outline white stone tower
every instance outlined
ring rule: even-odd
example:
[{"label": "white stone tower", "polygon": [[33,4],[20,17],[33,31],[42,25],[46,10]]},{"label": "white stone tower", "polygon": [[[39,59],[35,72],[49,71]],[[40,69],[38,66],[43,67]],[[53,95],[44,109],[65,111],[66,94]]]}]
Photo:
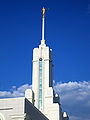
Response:
[{"label": "white stone tower", "polygon": [[48,120],[62,120],[62,116],[61,107],[59,101],[59,97],[58,95],[54,93],[53,86],[53,67],[52,50],[47,46],[46,46],[44,38],[44,30],[45,14],[45,8],[43,8],[42,11],[43,11],[42,26],[42,36],[41,45],[40,43],[39,48],[34,48],[33,51],[33,71],[32,86],[32,90],[26,90],[25,96],[30,100],[35,107],[36,107],[50,119]]}]

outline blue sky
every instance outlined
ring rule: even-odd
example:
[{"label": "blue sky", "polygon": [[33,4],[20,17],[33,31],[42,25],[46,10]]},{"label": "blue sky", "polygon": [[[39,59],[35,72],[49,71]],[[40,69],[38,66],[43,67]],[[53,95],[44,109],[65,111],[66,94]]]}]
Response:
[{"label": "blue sky", "polygon": [[[90,4],[89,0],[62,0],[64,1],[57,0],[53,1],[49,0],[32,0],[34,1],[26,0],[21,0],[23,1],[17,0],[2,0],[4,1],[0,1],[0,89],[1,93],[3,91],[7,93],[7,90],[11,92],[13,88],[17,89],[22,87],[24,85],[28,85],[24,88],[27,88],[32,82],[32,56],[33,56],[32,52],[34,47],[38,47],[40,43],[41,37],[41,30],[42,14],[41,10],[44,4],[44,6],[49,9],[46,11],[45,36],[46,43],[53,51],[53,62],[54,66],[53,73],[53,78],[55,82],[56,87],[58,83],[59,84],[63,85],[63,89],[65,89],[63,84],[66,84],[70,86],[70,81],[80,88],[82,85],[82,92],[84,89],[83,85],[85,82],[90,85]],[[74,116],[73,120],[81,120],[81,118],[75,118]],[[68,112],[72,115],[67,109],[69,109],[67,105],[67,108],[63,106]],[[61,99],[63,104],[65,104],[66,100],[64,103],[61,97]],[[58,93],[59,88],[55,90],[57,91]],[[71,99],[69,95],[68,100]],[[72,87],[70,87],[70,90],[72,90]],[[85,102],[85,99],[83,99],[83,102]],[[80,103],[80,102],[76,100],[76,102]],[[85,108],[90,109],[85,106]],[[61,86],[61,90],[62,92],[62,88]],[[67,90],[67,94],[69,94],[68,92]],[[88,99],[87,95],[86,98]],[[76,89],[73,90],[76,91]],[[81,86],[78,85],[80,84]],[[6,93],[4,96],[5,97]],[[71,108],[72,110],[72,105]]]}]

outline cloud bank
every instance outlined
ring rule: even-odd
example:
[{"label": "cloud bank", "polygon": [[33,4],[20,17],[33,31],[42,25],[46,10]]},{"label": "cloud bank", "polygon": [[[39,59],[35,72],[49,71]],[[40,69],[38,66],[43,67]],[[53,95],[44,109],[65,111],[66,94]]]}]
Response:
[{"label": "cloud bank", "polygon": [[25,94],[25,90],[31,88],[31,85],[27,84],[25,84],[23,85],[18,88],[15,87],[17,86],[11,86],[13,87],[9,90],[11,91],[0,91],[0,98],[14,97],[23,97]]},{"label": "cloud bank", "polygon": [[61,99],[61,103],[63,110],[67,111],[70,117],[70,120],[80,120],[84,119],[86,120],[90,120],[90,81],[86,82],[88,81],[84,81],[82,82],[76,82],[60,83],[56,83],[56,86],[55,84],[54,88],[56,92],[57,93],[59,94]]},{"label": "cloud bank", "polygon": [[[70,120],[82,120],[82,119],[86,120],[90,120],[90,81],[84,81],[82,82],[78,81],[80,82],[76,82],[60,83],[55,83],[54,88],[55,92],[59,94],[60,96],[60,101],[64,112],[65,110],[69,115]],[[15,86],[11,86],[13,87],[9,90],[11,91],[0,91],[0,98],[13,97],[23,97],[25,93],[25,90],[32,87],[30,86],[32,85],[26,84],[24,85],[23,85],[18,88]]]}]

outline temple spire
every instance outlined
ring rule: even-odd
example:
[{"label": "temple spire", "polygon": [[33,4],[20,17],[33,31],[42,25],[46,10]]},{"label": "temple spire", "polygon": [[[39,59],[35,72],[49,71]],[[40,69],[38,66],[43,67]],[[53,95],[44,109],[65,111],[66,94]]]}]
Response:
[{"label": "temple spire", "polygon": [[45,12],[46,10],[43,6],[42,12],[43,10],[43,14],[42,23],[42,37],[41,44],[45,44],[44,35],[45,35],[44,31],[45,27],[44,23],[45,25]]}]

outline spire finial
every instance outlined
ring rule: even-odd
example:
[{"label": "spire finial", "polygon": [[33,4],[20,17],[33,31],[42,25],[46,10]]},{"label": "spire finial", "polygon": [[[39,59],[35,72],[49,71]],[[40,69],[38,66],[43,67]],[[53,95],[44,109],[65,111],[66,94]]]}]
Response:
[{"label": "spire finial", "polygon": [[45,10],[46,10],[43,6],[42,12],[43,10],[43,18],[45,18]]},{"label": "spire finial", "polygon": [[42,23],[42,37],[41,44],[44,45],[45,45],[44,35],[45,33],[44,34],[44,29],[45,25],[44,27],[45,22],[44,24],[45,20],[45,12],[46,10],[43,6],[42,12],[43,10],[43,14]]}]

